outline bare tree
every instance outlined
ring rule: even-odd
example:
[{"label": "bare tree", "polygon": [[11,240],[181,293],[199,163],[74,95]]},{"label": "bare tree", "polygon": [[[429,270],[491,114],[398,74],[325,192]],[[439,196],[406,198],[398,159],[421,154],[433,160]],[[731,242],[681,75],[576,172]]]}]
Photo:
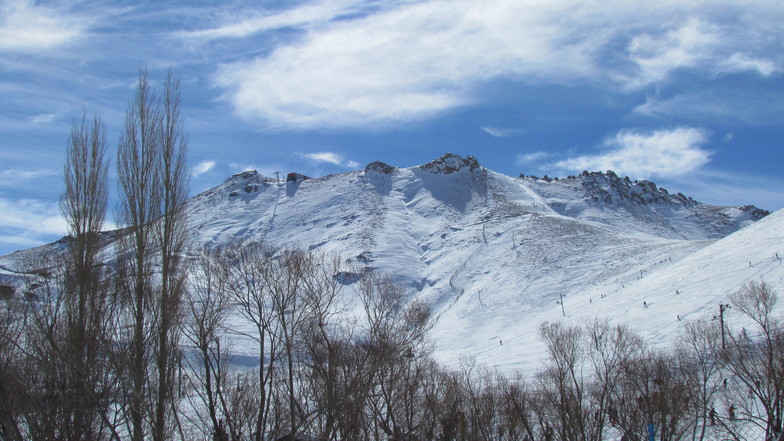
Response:
[{"label": "bare tree", "polygon": [[466,416],[467,435],[469,439],[496,439],[501,437],[502,431],[500,405],[500,394],[492,372],[484,368],[476,368],[474,360],[462,363],[460,382],[466,405],[464,412]]},{"label": "bare tree", "polygon": [[227,293],[221,273],[220,254],[214,250],[202,250],[197,254],[194,264],[195,268],[191,272],[191,290],[186,302],[187,316],[182,324],[185,336],[193,346],[197,353],[194,363],[188,357],[184,357],[184,362],[188,368],[193,389],[208,413],[205,419],[199,406],[194,413],[199,417],[199,426],[208,428],[213,435],[220,434],[228,428],[223,426],[226,419],[225,391],[228,378],[228,356],[226,352],[228,344],[227,330],[225,322],[231,308],[231,298]]},{"label": "bare tree", "polygon": [[179,361],[178,351],[182,296],[185,288],[186,272],[182,259],[186,226],[182,208],[187,196],[187,171],[185,162],[187,140],[183,133],[178,79],[169,71],[162,98],[158,98],[152,90],[145,69],[140,68],[136,95],[126,114],[125,128],[118,147],[118,175],[120,186],[120,206],[119,219],[128,232],[120,243],[120,288],[125,293],[130,314],[129,357],[127,370],[129,385],[128,410],[132,440],[140,441],[149,433],[153,440],[159,441],[169,437],[178,418],[174,402],[176,381],[174,377]]},{"label": "bare tree", "polygon": [[[784,431],[782,431],[782,417],[784,417],[784,366],[781,361],[784,357],[784,330],[778,318],[773,316],[773,311],[779,297],[764,281],[747,283],[738,291],[729,296],[734,307],[755,323],[756,328],[729,335],[729,343],[722,353],[727,368],[731,374],[731,381],[727,388],[728,401],[727,405],[735,408],[733,417],[740,420],[746,420],[764,430],[766,440],[784,440]],[[738,437],[737,433],[733,432],[734,437]]]},{"label": "bare tree", "polygon": [[0,372],[2,372],[2,381],[0,381],[0,438],[4,441],[20,441],[24,439],[20,430],[21,416],[21,402],[24,396],[21,392],[25,390],[25,385],[20,364],[22,357],[20,353],[20,345],[23,340],[23,321],[20,317],[23,310],[15,298],[4,299],[5,304],[0,305]]},{"label": "bare tree", "polygon": [[156,359],[157,377],[157,395],[155,405],[155,417],[152,436],[154,440],[161,441],[169,437],[169,420],[178,418],[173,402],[177,385],[175,377],[179,363],[178,351],[179,345],[179,324],[182,314],[181,310],[187,275],[183,254],[186,241],[187,220],[183,209],[188,197],[187,148],[187,138],[183,131],[183,122],[180,110],[180,99],[179,79],[169,70],[163,92],[160,119],[158,126],[160,133],[157,137],[159,142],[158,179],[161,218],[156,222],[156,245],[160,251],[160,292],[158,301],[160,320],[157,331],[158,351]]},{"label": "bare tree", "polygon": [[654,428],[657,438],[666,441],[682,439],[692,425],[692,421],[688,416],[692,414],[689,387],[676,362],[671,355],[645,348],[642,354],[623,366],[623,375],[620,379],[615,401],[618,411],[618,424],[631,440],[645,439],[650,425]]},{"label": "bare tree", "polygon": [[282,361],[286,363],[281,366],[286,375],[285,386],[288,405],[288,436],[295,440],[304,419],[304,413],[298,399],[297,380],[301,379],[298,375],[298,351],[306,317],[305,290],[304,280],[312,269],[313,261],[305,252],[298,250],[285,250],[274,259],[271,271],[265,273],[266,277],[265,282],[270,291],[274,315],[278,326],[278,331],[275,336],[281,348]]},{"label": "bare tree", "polygon": [[[255,341],[258,349],[259,366],[254,381],[245,381],[256,387],[255,393],[259,399],[255,410],[253,439],[260,441],[266,438],[270,418],[275,370],[273,368],[279,357],[278,341],[277,337],[278,325],[272,299],[273,282],[278,269],[273,258],[273,251],[262,243],[234,240],[213,252],[213,258],[218,264],[221,283],[242,317],[252,324],[255,332],[242,331],[235,326],[234,332]],[[231,418],[227,422],[231,431],[235,431],[234,423]]]},{"label": "bare tree", "polygon": [[120,190],[120,211],[117,218],[126,229],[127,233],[119,243],[120,287],[126,298],[129,311],[128,359],[120,361],[121,368],[127,366],[127,379],[130,384],[124,388],[130,395],[126,401],[132,441],[143,441],[151,424],[148,406],[152,399],[148,382],[148,369],[152,360],[155,344],[152,327],[157,313],[154,307],[153,283],[154,223],[160,216],[159,156],[160,152],[160,111],[150,86],[146,69],[141,68],[139,72],[136,94],[126,113],[125,125],[117,151],[117,171]]},{"label": "bare tree", "polygon": [[302,368],[307,370],[307,390],[310,401],[314,403],[308,411],[308,421],[304,422],[323,440],[351,439],[355,432],[351,428],[359,428],[364,400],[356,397],[356,385],[364,382],[356,375],[361,375],[362,358],[354,350],[353,339],[355,328],[340,315],[346,311],[346,305],[342,304],[339,297],[343,287],[339,277],[343,272],[341,259],[337,256],[327,256],[319,254],[310,254],[314,261],[303,280],[304,305],[307,310],[303,330],[302,347],[305,354]]},{"label": "bare tree", "polygon": [[557,322],[547,322],[540,325],[539,333],[547,348],[550,357],[548,366],[540,378],[545,398],[553,410],[559,426],[552,429],[558,432],[558,438],[564,441],[586,441],[588,437],[588,432],[586,424],[589,420],[589,410],[587,404],[587,388],[586,379],[583,373],[584,352],[583,339],[583,331],[578,327],[569,327]]},{"label": "bare tree", "polygon": [[676,357],[679,369],[684,377],[691,404],[691,408],[694,412],[694,419],[692,439],[703,440],[706,436],[708,427],[717,423],[717,414],[715,408],[718,402],[721,385],[721,359],[718,355],[721,349],[720,344],[720,328],[713,322],[696,321],[686,323],[684,331],[676,345]]},{"label": "bare tree", "polygon": [[536,422],[540,420],[537,415],[536,396],[534,392],[524,379],[519,376],[510,378],[503,376],[499,379],[499,384],[501,396],[501,410],[506,426],[507,438],[511,440],[521,440],[526,439],[530,440],[539,439],[544,428]]},{"label": "bare tree", "polygon": [[594,440],[604,440],[605,416],[609,417],[611,423],[616,423],[617,417],[617,410],[613,405],[613,396],[616,392],[616,387],[623,374],[623,367],[633,362],[642,352],[643,344],[642,339],[627,327],[622,325],[616,326],[610,326],[608,322],[595,320],[586,326],[584,335],[587,354],[591,367],[590,407],[588,414],[590,419],[586,422],[589,432],[588,438]]},{"label": "bare tree", "polygon": [[151,425],[147,405],[151,400],[148,371],[154,347],[152,330],[155,300],[153,294],[154,221],[160,217],[159,155],[160,151],[160,111],[150,86],[146,70],[142,68],[139,72],[136,95],[126,111],[125,127],[118,146],[118,174],[120,205],[118,220],[126,229],[127,233],[120,242],[120,288],[125,295],[130,313],[127,360],[121,359],[117,368],[127,368],[125,378],[130,383],[124,388],[129,394],[126,401],[132,441],[143,441]]},{"label": "bare tree", "polygon": [[62,288],[59,294],[63,298],[65,335],[65,347],[55,349],[64,359],[73,402],[64,403],[66,418],[60,426],[68,439],[76,440],[100,438],[100,432],[97,428],[104,422],[106,407],[106,390],[108,371],[105,354],[109,347],[109,339],[112,334],[109,325],[111,302],[98,258],[100,247],[100,234],[106,214],[108,195],[105,129],[100,119],[95,117],[89,127],[84,115],[80,124],[74,123],[69,138],[64,175],[65,190],[60,200],[60,208],[68,224],[71,238]]},{"label": "bare tree", "polygon": [[424,358],[429,350],[424,340],[431,325],[429,307],[418,301],[407,302],[403,288],[388,276],[367,272],[360,281],[359,292],[365,314],[363,346],[368,358],[366,376],[371,379],[371,389],[364,393],[368,395],[375,425],[385,436],[404,439],[412,436],[418,424],[411,412],[420,397],[418,390],[423,378],[417,373],[418,359]]},{"label": "bare tree", "polygon": [[86,323],[89,293],[99,278],[95,273],[98,269],[97,254],[100,246],[99,235],[105,219],[108,197],[108,186],[107,182],[108,162],[105,158],[106,146],[105,129],[100,119],[96,116],[89,127],[84,115],[81,122],[72,124],[64,170],[64,192],[60,199],[60,209],[68,225],[72,240],[69,247],[73,264],[73,284],[76,290],[76,304],[77,320],[79,324]]}]

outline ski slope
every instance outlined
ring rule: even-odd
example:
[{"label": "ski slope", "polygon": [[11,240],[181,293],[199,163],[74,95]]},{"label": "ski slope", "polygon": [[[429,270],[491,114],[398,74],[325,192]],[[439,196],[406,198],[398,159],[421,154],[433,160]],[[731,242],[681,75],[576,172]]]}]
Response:
[{"label": "ski slope", "polygon": [[[784,292],[784,210],[780,210],[753,224],[722,239],[712,242],[696,242],[688,246],[663,246],[659,251],[630,260],[628,270],[589,286],[565,286],[564,310],[551,296],[549,304],[538,309],[522,306],[509,294],[483,297],[483,306],[477,306],[478,299],[457,302],[439,321],[434,332],[437,342],[437,355],[442,362],[456,367],[462,357],[474,357],[477,361],[506,370],[516,369],[534,371],[540,369],[544,347],[538,339],[537,328],[543,321],[564,321],[571,324],[582,324],[596,319],[627,325],[638,332],[652,345],[665,346],[674,343],[686,320],[709,320],[718,313],[718,304],[728,302],[727,296],[748,282],[764,280],[781,296]],[[725,314],[725,322],[736,331],[752,324],[740,314],[730,309]],[[612,260],[617,254],[609,248],[605,253],[597,253],[592,258]],[[582,279],[588,267],[570,269],[575,279]]]}]

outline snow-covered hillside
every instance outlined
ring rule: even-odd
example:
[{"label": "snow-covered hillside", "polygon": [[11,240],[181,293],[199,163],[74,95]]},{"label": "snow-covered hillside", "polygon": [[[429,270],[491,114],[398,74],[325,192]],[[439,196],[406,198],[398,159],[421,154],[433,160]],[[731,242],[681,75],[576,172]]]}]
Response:
[{"label": "snow-covered hillside", "polygon": [[[618,252],[610,248],[595,251],[589,258],[606,262],[607,268],[615,268],[615,272],[607,272],[608,277],[591,285],[565,283],[560,285],[565,296],[563,310],[552,290],[544,290],[549,303],[537,309],[517,304],[525,301],[524,296],[508,293],[491,296],[483,294],[483,305],[477,305],[478,299],[459,301],[438,322],[436,333],[442,361],[453,364],[462,356],[474,356],[482,362],[504,368],[539,368],[544,347],[536,333],[540,322],[562,320],[577,324],[597,319],[606,319],[615,324],[623,323],[638,331],[652,344],[667,345],[675,339],[687,320],[709,320],[718,313],[718,304],[728,302],[727,296],[749,281],[765,280],[779,295],[784,295],[784,210],[780,210],[745,228],[715,242],[696,241],[679,245],[669,244],[654,252],[646,251],[618,262]],[[735,331],[751,323],[730,309],[724,318]],[[566,277],[582,278],[592,270],[589,266],[568,268]],[[546,276],[542,279],[559,283],[556,278]]]},{"label": "snow-covered hillside", "polygon": [[[655,341],[668,341],[681,325],[676,316],[689,319],[707,314],[745,281],[763,277],[784,295],[784,267],[774,254],[784,255],[784,213],[778,212],[757,221],[767,213],[752,207],[716,207],[702,204],[680,194],[673,195],[647,181],[633,182],[611,173],[587,173],[563,179],[506,176],[484,169],[476,160],[448,154],[430,163],[412,168],[398,168],[376,162],[358,171],[315,179],[280,182],[253,172],[240,173],[189,201],[187,211],[193,244],[216,245],[236,237],[261,240],[280,247],[295,247],[339,254],[363,270],[373,269],[389,273],[406,286],[412,298],[419,298],[431,305],[437,318],[432,334],[438,360],[453,366],[464,355],[503,369],[535,366],[542,355],[536,329],[543,320],[582,320],[598,317],[628,323]],[[0,258],[0,264],[13,269],[16,254]]]}]

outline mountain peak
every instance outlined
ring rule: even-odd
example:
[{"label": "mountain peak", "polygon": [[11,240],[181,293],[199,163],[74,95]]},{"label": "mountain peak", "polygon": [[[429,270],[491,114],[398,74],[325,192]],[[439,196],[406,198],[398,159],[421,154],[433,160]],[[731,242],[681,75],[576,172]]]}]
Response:
[{"label": "mountain peak", "polygon": [[419,168],[440,174],[448,174],[465,169],[472,171],[480,167],[480,165],[474,156],[468,156],[464,158],[459,155],[451,153],[446,153],[441,157],[419,167]]},{"label": "mountain peak", "polygon": [[375,161],[365,166],[365,171],[372,171],[384,174],[391,174],[398,168],[380,161]]}]

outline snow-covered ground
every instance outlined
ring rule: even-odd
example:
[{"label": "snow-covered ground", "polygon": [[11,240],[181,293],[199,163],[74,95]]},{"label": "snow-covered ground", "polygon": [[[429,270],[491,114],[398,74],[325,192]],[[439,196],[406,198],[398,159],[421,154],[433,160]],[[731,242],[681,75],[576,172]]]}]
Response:
[{"label": "snow-covered ground", "polygon": [[[608,173],[588,173],[561,180],[509,177],[485,169],[473,159],[447,155],[426,165],[403,169],[375,163],[359,171],[300,181],[279,182],[254,172],[241,173],[190,200],[187,208],[193,244],[217,245],[235,237],[265,241],[272,245],[338,253],[361,270],[372,269],[389,273],[406,286],[411,298],[423,299],[432,307],[437,320],[431,334],[437,359],[453,367],[464,356],[503,370],[538,368],[544,353],[536,331],[542,321],[565,320],[576,323],[598,318],[631,325],[654,344],[667,344],[676,336],[684,321],[708,316],[745,282],[762,278],[784,295],[784,265],[775,255],[784,256],[784,212],[776,212],[754,223],[763,214],[753,207],[716,207],[698,203],[682,195],[672,195],[648,182],[632,182]],[[13,269],[15,259],[42,249],[1,257],[0,264]],[[239,340],[234,348],[241,355],[253,355]],[[736,319],[731,311],[727,317],[732,324]]]},{"label": "snow-covered ground", "polygon": [[[611,264],[619,255],[616,249],[608,247],[593,254],[591,258],[617,269],[615,274],[605,273],[608,277],[603,281],[581,286],[579,280],[593,277],[591,265],[566,268],[574,283],[563,283],[565,318],[559,304],[549,294],[549,303],[533,309],[527,305],[525,296],[509,292],[497,295],[483,294],[483,307],[477,303],[479,298],[460,300],[441,316],[434,333],[438,345],[437,356],[444,362],[453,364],[462,356],[475,356],[477,360],[502,369],[539,369],[544,349],[536,330],[541,322],[562,320],[577,324],[596,319],[625,324],[636,330],[651,344],[664,346],[673,343],[686,320],[709,320],[718,313],[718,304],[728,302],[727,296],[749,281],[765,280],[780,296],[784,293],[784,211],[778,211],[752,225],[716,242],[662,243],[660,247],[647,250],[627,260],[625,265]],[[737,331],[750,322],[731,309],[725,313],[726,323]]]}]

